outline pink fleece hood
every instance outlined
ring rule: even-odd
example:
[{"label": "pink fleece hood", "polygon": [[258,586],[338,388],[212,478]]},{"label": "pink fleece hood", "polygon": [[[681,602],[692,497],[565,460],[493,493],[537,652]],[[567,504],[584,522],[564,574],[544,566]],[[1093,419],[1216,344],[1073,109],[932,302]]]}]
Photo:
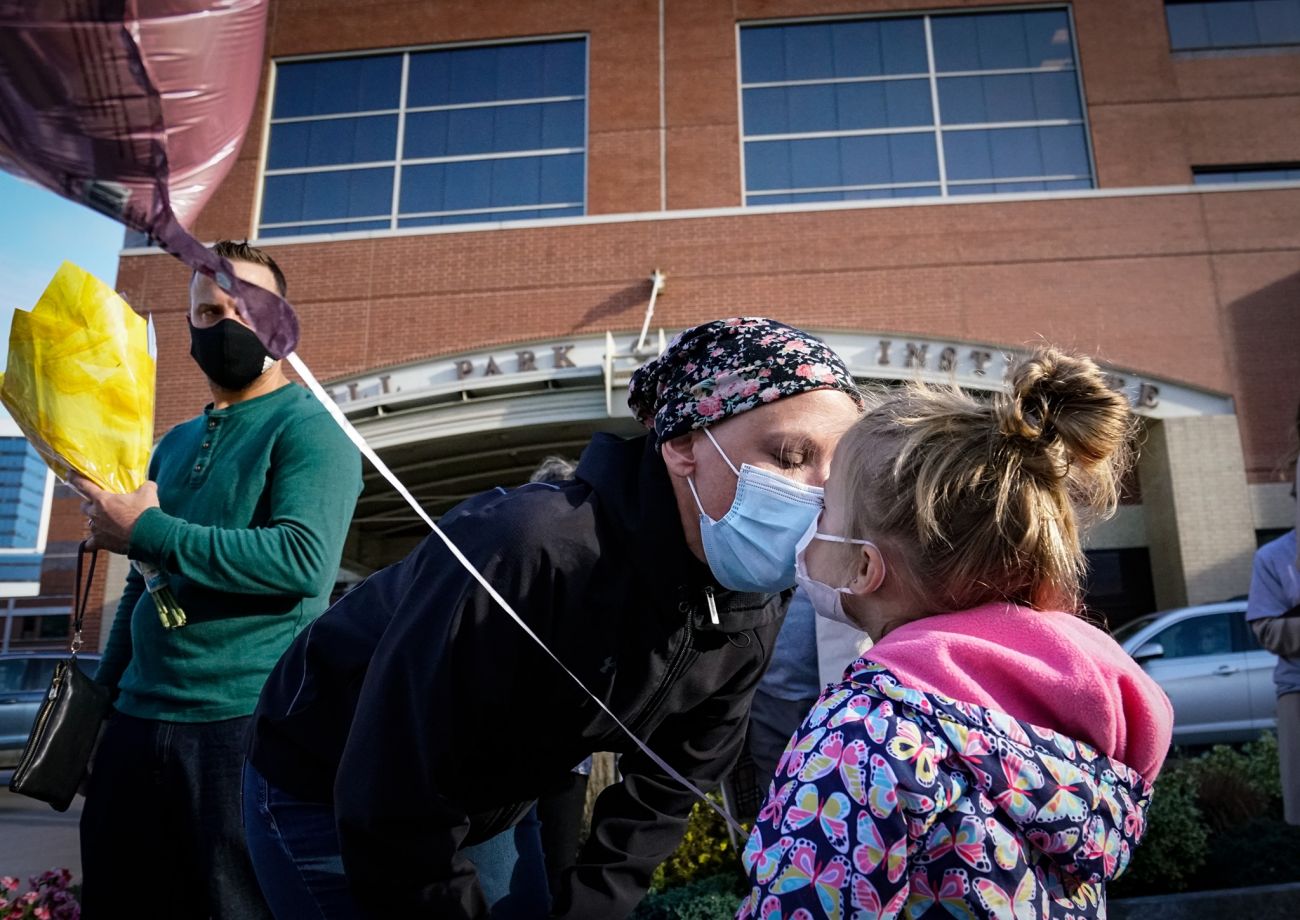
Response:
[{"label": "pink fleece hood", "polygon": [[1139,772],[1150,783],[1157,775],[1169,749],[1173,720],[1172,706],[1163,691],[1110,636],[1074,615],[997,603],[961,612],[931,616],[897,627],[863,656],[888,667],[903,685],[977,704],[1084,741]]}]

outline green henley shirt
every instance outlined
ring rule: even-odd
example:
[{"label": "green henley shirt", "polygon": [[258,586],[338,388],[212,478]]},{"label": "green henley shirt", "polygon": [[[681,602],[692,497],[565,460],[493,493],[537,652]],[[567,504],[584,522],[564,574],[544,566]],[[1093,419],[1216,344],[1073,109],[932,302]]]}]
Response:
[{"label": "green henley shirt", "polygon": [[137,718],[184,722],[217,721],[252,714],[268,673],[296,635],[326,608],[337,574],[344,541],[361,486],[360,455],[317,400],[301,386],[294,384],[220,410],[209,405],[202,414],[170,430],[159,443],[150,461],[149,478],[157,483],[160,507],[145,510],[132,529],[128,555],[160,566],[189,622],[182,628],[165,630],[141,576],[131,568],[96,679],[119,691],[116,709]]}]

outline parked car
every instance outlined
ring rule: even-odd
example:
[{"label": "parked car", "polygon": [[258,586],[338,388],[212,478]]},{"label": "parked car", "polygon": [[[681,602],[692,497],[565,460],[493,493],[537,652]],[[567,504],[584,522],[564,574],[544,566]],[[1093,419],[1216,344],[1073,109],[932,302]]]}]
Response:
[{"label": "parked car", "polygon": [[[0,769],[11,769],[17,765],[23,751],[37,713],[48,689],[56,663],[68,656],[66,651],[45,652],[13,652],[0,654]],[[93,675],[100,656],[96,654],[78,654],[84,672]]]},{"label": "parked car", "polygon": [[1165,691],[1174,706],[1173,744],[1196,745],[1248,741],[1276,727],[1276,700],[1272,674],[1278,658],[1259,646],[1245,618],[1245,598],[1218,603],[1185,607],[1144,615],[1116,629],[1113,636],[1122,646]]}]

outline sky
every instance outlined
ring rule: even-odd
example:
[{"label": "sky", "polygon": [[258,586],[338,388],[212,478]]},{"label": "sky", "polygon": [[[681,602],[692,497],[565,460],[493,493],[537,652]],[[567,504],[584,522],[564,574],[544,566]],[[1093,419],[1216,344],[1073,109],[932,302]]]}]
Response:
[{"label": "sky", "polygon": [[[7,365],[9,333],[14,309],[31,310],[64,259],[73,262],[111,286],[115,286],[118,256],[124,236],[122,225],[91,210],[0,170],[0,371]],[[13,434],[13,422],[0,406],[0,434]]]},{"label": "sky", "polygon": [[0,170],[0,344],[0,369],[7,363],[9,331],[14,309],[31,310],[62,261],[70,260],[111,286],[115,286],[118,256],[125,232],[122,225],[83,206],[72,202]]}]

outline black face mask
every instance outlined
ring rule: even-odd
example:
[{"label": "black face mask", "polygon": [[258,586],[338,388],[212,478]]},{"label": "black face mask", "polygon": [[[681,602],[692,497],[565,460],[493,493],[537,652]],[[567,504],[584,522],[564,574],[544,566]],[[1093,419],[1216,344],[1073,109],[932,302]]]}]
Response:
[{"label": "black face mask", "polygon": [[191,341],[190,353],[206,376],[214,383],[226,390],[239,391],[246,388],[272,365],[272,359],[254,332],[233,319],[227,318],[210,327],[200,328],[190,323]]}]

